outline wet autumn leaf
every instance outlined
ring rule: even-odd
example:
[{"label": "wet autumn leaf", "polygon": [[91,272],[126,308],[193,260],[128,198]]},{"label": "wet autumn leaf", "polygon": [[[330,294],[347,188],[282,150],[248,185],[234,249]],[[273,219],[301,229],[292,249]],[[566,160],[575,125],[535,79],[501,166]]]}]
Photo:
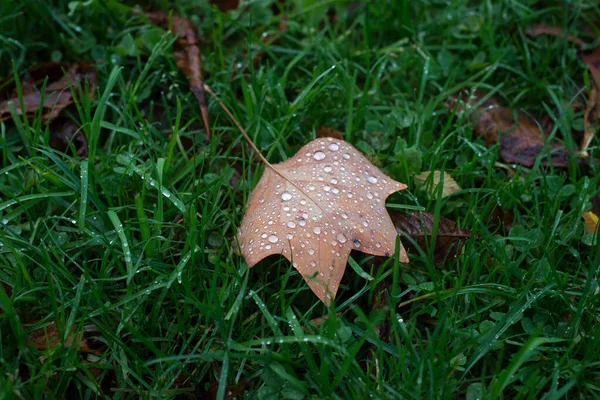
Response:
[{"label": "wet autumn leaf", "polygon": [[[394,254],[397,233],[385,208],[385,199],[394,192],[405,189],[406,185],[395,181],[385,175],[348,143],[331,138],[319,138],[302,147],[293,157],[284,162],[266,167],[263,175],[251,195],[238,237],[241,253],[250,267],[269,255],[281,254],[287,258],[306,280],[312,290],[324,303],[329,304],[336,294],[351,250],[358,250],[372,255],[389,256]],[[400,261],[408,262],[405,250],[400,248]]]},{"label": "wet autumn leaf", "polygon": [[438,191],[438,186],[443,183],[441,181],[443,175],[444,180],[441,194],[442,198],[446,197],[461,190],[462,190],[456,181],[447,172],[435,171],[425,171],[414,177],[415,181],[424,186],[425,190],[430,197],[431,198],[436,198]]},{"label": "wet autumn leaf", "polygon": [[[405,234],[413,238],[422,249],[426,249],[427,245],[431,245],[431,235],[434,229],[434,215],[430,213],[412,213],[390,212],[393,223],[401,234]],[[455,255],[463,242],[471,236],[471,231],[460,229],[455,222],[440,215],[437,230],[434,254],[434,263],[438,264],[444,262],[452,249]],[[410,243],[405,243],[408,248],[416,251]]]},{"label": "wet autumn leaf", "polygon": [[[505,163],[516,163],[528,167],[533,166],[537,157],[541,152],[546,150],[545,137],[549,136],[550,132],[542,132],[541,127],[530,117],[522,112],[517,113],[517,121],[510,110],[501,106],[499,102],[491,96],[482,102],[486,95],[478,91],[468,96],[464,92],[449,99],[447,103],[448,108],[457,112],[467,112],[475,123],[474,133],[483,138],[486,144],[490,146],[498,142],[500,146],[500,156]],[[571,162],[571,158],[566,146],[554,141],[547,145],[547,152],[551,154],[552,164],[556,167],[567,167]],[[549,164],[547,158],[541,163],[545,165]],[[584,159],[577,159],[581,163]]]},{"label": "wet autumn leaf", "polygon": [[208,114],[208,109],[203,85],[201,57],[199,46],[199,36],[195,27],[192,22],[182,17],[174,15],[170,16],[161,11],[145,13],[148,19],[154,25],[161,26],[167,30],[170,26],[171,31],[176,37],[176,50],[173,54],[177,68],[187,77],[190,89],[194,95],[199,105],[207,138],[210,139],[210,128]]},{"label": "wet autumn leaf", "polygon": [[[82,62],[69,65],[63,64],[47,63],[29,72],[22,81],[23,93],[23,110],[18,94],[14,88],[4,87],[3,92],[10,93],[10,97],[0,102],[0,122],[11,118],[9,103],[13,102],[18,115],[26,115],[28,119],[33,119],[41,106],[41,115],[42,123],[51,120],[58,116],[63,109],[73,103],[73,92],[70,86],[71,84],[75,94],[84,84],[86,79],[88,83],[88,95],[94,98],[96,85],[96,70],[88,64]],[[48,81],[43,93],[39,92],[42,87],[36,88],[37,80],[43,79],[48,76]]]}]

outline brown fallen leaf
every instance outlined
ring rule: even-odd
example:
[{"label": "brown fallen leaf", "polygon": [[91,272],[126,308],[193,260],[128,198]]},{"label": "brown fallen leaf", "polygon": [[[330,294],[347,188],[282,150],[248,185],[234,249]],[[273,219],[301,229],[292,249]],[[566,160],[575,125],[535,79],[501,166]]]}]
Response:
[{"label": "brown fallen leaf", "polygon": [[223,13],[237,9],[239,6],[239,0],[210,0],[210,3],[215,6]]},{"label": "brown fallen leaf", "polygon": [[50,143],[51,147],[61,152],[65,152],[69,149],[71,145],[75,148],[75,155],[81,158],[86,158],[88,155],[88,144],[82,130],[71,120],[61,120],[59,119],[52,122],[50,129]]},{"label": "brown fallen leaf", "polygon": [[[425,171],[413,177],[415,181],[425,186],[425,190],[430,197],[433,198],[438,194],[438,187],[441,182],[442,174],[440,171]],[[456,181],[445,171],[443,175],[444,180],[441,197],[443,198],[462,190]]]},{"label": "brown fallen leaf", "polygon": [[195,27],[192,22],[180,16],[173,15],[170,17],[162,11],[145,13],[148,19],[154,25],[161,26],[166,29],[170,27],[171,31],[176,37],[176,44],[177,50],[173,52],[177,68],[187,77],[190,89],[194,95],[199,105],[208,141],[211,136],[206,98],[203,85],[201,59],[199,45],[199,36]]},{"label": "brown fallen leaf", "polygon": [[[50,323],[52,324],[34,330],[28,335],[35,348],[39,350],[44,350],[55,347],[61,343],[60,335],[55,322]],[[79,352],[82,353],[92,354],[98,356],[102,356],[104,350],[96,345],[91,345],[82,332],[77,332],[76,327],[74,325],[64,342],[64,347],[66,348],[77,347]],[[91,325],[85,328],[87,330],[94,330],[95,326]]]},{"label": "brown fallen leaf", "polygon": [[564,38],[568,41],[573,43],[577,47],[581,47],[585,45],[585,42],[572,34],[567,34],[562,28],[555,26],[551,26],[544,24],[534,24],[525,29],[525,33],[531,36],[549,35],[561,38]]},{"label": "brown fallen leaf", "polygon": [[[96,81],[96,71],[92,66],[86,63],[81,62],[70,65],[65,74],[59,66],[67,68],[65,64],[57,64],[47,63],[30,72],[30,76],[41,76],[41,80],[48,75],[48,81],[44,93],[40,93],[34,86],[33,78],[25,79],[23,87],[23,110],[21,105],[19,97],[13,87],[13,96],[0,102],[0,122],[11,118],[9,103],[13,103],[19,115],[26,114],[28,119],[33,119],[41,105],[42,109],[41,118],[43,123],[55,118],[66,107],[73,103],[73,93],[70,84],[76,94],[87,78],[88,84],[88,94],[92,99],[95,95]],[[5,87],[4,92],[11,91]],[[49,73],[43,76],[44,71]]]},{"label": "brown fallen leaf", "polygon": [[[324,303],[329,304],[336,294],[351,250],[359,250],[372,255],[391,256],[394,252],[397,233],[385,208],[385,199],[394,192],[405,189],[406,185],[395,181],[385,175],[348,143],[331,138],[319,138],[302,147],[293,157],[281,163],[266,167],[263,175],[251,195],[238,237],[240,251],[250,267],[269,255],[281,254],[287,258],[306,280],[312,290]],[[400,261],[409,262],[403,247],[400,248]]]},{"label": "brown fallen leaf", "polygon": [[[434,226],[434,215],[426,212],[418,213],[389,212],[395,226],[401,234],[405,234],[413,238],[422,249],[426,249],[428,244],[431,245],[431,236]],[[471,231],[460,229],[455,222],[440,215],[438,225],[434,253],[434,263],[439,264],[444,262],[453,248],[455,256],[464,241],[472,236]],[[411,243],[406,243],[406,246],[416,252],[417,250],[413,247]]]},{"label": "brown fallen leaf", "polygon": [[340,140],[344,140],[343,133],[335,129],[326,127],[321,127],[316,129],[316,137],[318,138],[329,137],[334,138]]},{"label": "brown fallen leaf", "polygon": [[[467,112],[475,123],[475,133],[483,138],[486,144],[490,146],[498,142],[500,146],[500,156],[505,163],[516,163],[528,167],[533,166],[538,155],[545,149],[545,136],[549,136],[549,131],[542,135],[540,128],[532,118],[522,112],[517,113],[517,122],[510,110],[501,106],[497,100],[492,97],[485,100],[475,110],[473,106],[481,101],[485,96],[484,92],[477,91],[470,96],[463,92],[450,98],[447,103],[447,108],[459,112]],[[548,145],[548,150],[551,154],[552,164],[556,167],[567,167],[570,163],[571,158],[567,149],[561,144],[555,141]],[[577,159],[578,163],[583,163],[585,159]],[[543,161],[544,166],[549,163],[547,159]]]},{"label": "brown fallen leaf", "polygon": [[580,149],[582,156],[588,156],[587,150],[592,140],[595,135],[595,129],[593,126],[591,119],[591,114],[598,100],[597,88],[593,86],[590,92],[588,102],[584,116],[584,134],[581,143],[581,149]]}]

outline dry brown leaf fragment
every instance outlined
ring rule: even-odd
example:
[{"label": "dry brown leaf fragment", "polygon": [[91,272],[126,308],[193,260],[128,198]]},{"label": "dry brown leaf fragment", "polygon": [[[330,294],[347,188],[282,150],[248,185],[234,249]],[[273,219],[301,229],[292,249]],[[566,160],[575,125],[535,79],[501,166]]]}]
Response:
[{"label": "dry brown leaf fragment", "polygon": [[462,190],[458,184],[449,173],[438,171],[425,171],[413,177],[415,181],[424,186],[426,191],[430,197],[435,197],[438,192],[438,187],[442,182],[442,175],[444,180],[441,194],[442,198],[446,197],[461,190]]},{"label": "dry brown leaf fragment", "polygon": [[61,152],[66,152],[72,144],[75,149],[75,154],[80,158],[86,158],[88,155],[88,143],[82,131],[77,124],[72,121],[59,118],[51,123],[50,130],[50,143],[51,147]]},{"label": "dry brown leaf fragment", "polygon": [[534,24],[525,29],[525,33],[531,36],[549,35],[561,38],[564,38],[568,41],[573,43],[577,47],[581,47],[585,45],[584,41],[572,34],[568,34],[560,27],[555,26],[551,26],[544,24]]},{"label": "dry brown leaf fragment", "polygon": [[[356,149],[346,142],[330,138],[319,138],[302,147],[294,156],[281,163],[266,167],[263,175],[252,193],[238,235],[238,240],[241,252],[250,267],[269,255],[280,254],[290,260],[307,282],[312,290],[324,303],[329,304],[335,298],[351,250],[358,250],[372,255],[391,256],[394,252],[397,233],[385,207],[385,199],[394,192],[405,189],[406,185],[395,181],[384,174]],[[402,246],[400,252],[400,261],[409,262]]]},{"label": "dry brown leaf fragment", "polygon": [[[35,348],[39,350],[44,350],[55,347],[61,343],[60,333],[54,321],[48,325],[34,330],[28,335]],[[96,346],[91,346],[85,336],[82,332],[78,332],[75,326],[72,326],[71,330],[64,340],[64,347],[67,348],[77,347],[79,352],[92,354],[98,356],[102,356],[104,350],[100,349]],[[96,329],[92,324],[91,326],[85,329],[91,330]]]},{"label": "dry brown leaf fragment", "polygon": [[[71,86],[76,94],[87,79],[88,83],[88,94],[92,99],[95,95],[96,83],[96,71],[92,66],[86,63],[81,62],[70,65],[64,73],[62,70],[68,66],[64,64],[47,63],[29,72],[28,76],[23,81],[23,109],[21,109],[20,99],[14,88],[11,97],[0,102],[0,122],[11,118],[9,103],[13,102],[18,115],[26,114],[28,119],[33,119],[41,106],[42,110],[41,116],[42,122],[46,122],[58,116],[63,109],[74,102]],[[35,87],[35,77],[42,79],[48,76],[48,81],[43,94]]]},{"label": "dry brown leaf fragment", "polygon": [[[528,167],[533,166],[538,155],[546,149],[545,139],[551,132],[544,132],[543,136],[541,128],[532,118],[522,112],[517,113],[517,121],[510,110],[501,106],[497,100],[491,97],[486,99],[486,93],[477,91],[469,95],[464,92],[450,98],[447,103],[447,107],[458,112],[467,112],[475,123],[475,134],[482,137],[488,146],[499,143],[501,159],[507,163],[516,163]],[[567,167],[571,161],[571,157],[565,146],[553,140],[546,148],[551,153],[552,163],[555,167]],[[546,166],[549,161],[545,160],[541,163]],[[582,163],[584,159],[577,159],[577,162]]]},{"label": "dry brown leaf fragment", "polygon": [[[414,239],[419,246],[424,250],[431,244],[431,238],[434,227],[435,218],[434,214],[425,212],[420,213],[414,212],[407,213],[397,212],[390,212],[393,223],[401,234],[405,234]],[[438,223],[435,246],[433,254],[434,258],[434,263],[438,264],[443,263],[453,248],[455,255],[463,242],[472,236],[470,231],[459,228],[455,222],[440,215]],[[416,251],[410,242],[404,242],[409,249]]]},{"label": "dry brown leaf fragment", "polygon": [[177,50],[174,51],[173,55],[175,59],[177,68],[186,76],[191,90],[195,97],[199,105],[205,130],[208,139],[211,137],[208,113],[208,108],[203,83],[202,72],[201,55],[199,47],[199,36],[194,24],[190,21],[182,17],[173,14],[171,17],[162,11],[145,13],[148,20],[153,24],[168,29],[170,24],[171,31],[176,37]]}]

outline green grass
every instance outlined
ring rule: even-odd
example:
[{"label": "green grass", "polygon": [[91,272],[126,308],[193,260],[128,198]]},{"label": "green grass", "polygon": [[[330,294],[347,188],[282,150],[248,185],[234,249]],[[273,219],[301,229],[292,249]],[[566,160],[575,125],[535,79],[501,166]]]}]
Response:
[{"label": "green grass", "polygon": [[[0,289],[0,398],[119,398],[194,398],[211,393],[220,399],[241,382],[248,398],[516,398],[520,399],[593,398],[600,396],[600,340],[598,277],[600,250],[584,232],[581,217],[599,191],[599,166],[513,168],[511,174],[495,165],[500,152],[475,137],[470,119],[445,110],[445,100],[460,88],[490,91],[506,105],[539,116],[551,114],[567,147],[572,145],[571,132],[582,125],[583,112],[572,112],[569,103],[586,101],[588,73],[571,45],[558,37],[526,37],[525,27],[541,21],[580,35],[599,36],[600,10],[594,1],[376,1],[352,11],[344,2],[287,1],[288,29],[274,45],[260,45],[261,35],[275,32],[282,15],[273,15],[268,1],[244,2],[250,7],[223,15],[203,2],[156,0],[151,6],[190,18],[200,30],[204,79],[225,102],[270,162],[284,161],[315,136],[316,127],[334,127],[384,171],[410,188],[389,198],[387,203],[418,207],[455,220],[474,234],[457,257],[435,266],[427,249],[411,256],[410,265],[354,253],[353,259],[374,278],[369,281],[348,267],[333,308],[323,306],[286,259],[271,256],[251,270],[230,246],[252,190],[264,168],[214,99],[208,99],[212,136],[207,143],[198,106],[171,54],[174,38],[114,1],[0,1],[0,76],[7,76],[46,61],[90,61],[97,67],[99,86],[96,100],[84,99],[62,113],[80,125],[89,142],[89,161],[49,148],[45,124],[21,119],[0,123],[0,281],[12,287],[12,297]],[[68,346],[36,351],[26,334],[54,321],[61,335],[95,324],[95,340],[107,345],[102,356],[90,361]],[[448,198],[431,198],[413,182],[414,174],[428,170],[445,170],[464,188]],[[498,208],[514,213],[514,225],[491,223],[489,217]],[[388,286],[386,310],[371,306],[381,284]],[[328,5],[337,7],[337,24],[319,27]],[[250,60],[262,48],[268,54],[254,67]],[[381,340],[375,328],[386,326],[389,338]],[[329,317],[318,329],[308,321],[325,316]],[[597,137],[589,152],[599,159]],[[98,385],[90,368],[101,369]]]}]

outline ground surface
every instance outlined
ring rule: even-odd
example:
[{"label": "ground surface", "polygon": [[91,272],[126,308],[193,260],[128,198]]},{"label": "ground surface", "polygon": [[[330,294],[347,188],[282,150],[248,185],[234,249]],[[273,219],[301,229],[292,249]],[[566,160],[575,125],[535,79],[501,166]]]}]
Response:
[{"label": "ground surface", "polygon": [[[49,145],[50,129],[37,118],[16,124],[9,118],[1,124],[0,174],[0,397],[88,398],[93,393],[109,398],[196,398],[233,395],[261,398],[498,398],[592,398],[600,396],[598,267],[600,251],[585,234],[581,216],[598,192],[598,165],[570,163],[567,167],[499,165],[499,148],[475,137],[471,119],[446,109],[446,100],[461,89],[486,91],[510,108],[538,116],[551,115],[562,128],[556,137],[572,147],[571,131],[581,130],[583,113],[570,105],[586,103],[589,77],[572,44],[558,37],[528,37],[524,30],[533,23],[556,25],[576,35],[598,36],[600,12],[594,2],[482,1],[374,1],[370,5],[298,0],[272,7],[270,1],[253,1],[225,14],[201,1],[155,1],[147,8],[174,12],[192,21],[200,33],[204,80],[219,94],[270,162],[284,161],[313,138],[318,127],[333,127],[384,172],[410,187],[387,200],[393,209],[419,209],[450,218],[473,233],[458,255],[435,265],[431,249],[411,254],[411,264],[352,253],[365,275],[348,267],[333,308],[324,307],[285,258],[272,256],[250,270],[230,246],[252,191],[264,168],[215,100],[207,99],[212,136],[208,141],[196,100],[172,55],[173,37],[125,5],[102,1],[45,1],[0,2],[0,75],[9,77],[46,61],[91,62],[97,70],[97,100],[66,108],[60,116],[86,127],[89,161],[66,148],[64,155]],[[414,175],[429,170],[447,171],[463,189],[445,198],[428,195],[415,181]],[[288,29],[270,40],[260,40],[277,31],[285,19]],[[587,151],[598,157],[596,138]],[[309,321],[329,316],[319,327]]]}]

